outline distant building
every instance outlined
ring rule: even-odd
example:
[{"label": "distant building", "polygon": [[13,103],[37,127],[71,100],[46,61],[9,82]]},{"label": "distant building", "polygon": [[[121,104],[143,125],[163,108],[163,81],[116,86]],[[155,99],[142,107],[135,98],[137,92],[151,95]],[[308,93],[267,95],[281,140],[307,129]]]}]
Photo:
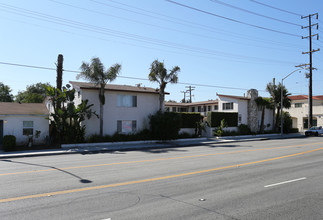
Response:
[{"label": "distant building", "polygon": [[[33,144],[44,144],[46,141],[46,139],[49,135],[49,121],[48,119],[49,113],[44,103],[22,103],[4,102],[0,102],[0,147],[3,143],[3,137],[6,135],[13,135],[16,137],[16,141],[17,145],[23,145],[28,143],[28,135],[33,135]],[[40,131],[40,136],[37,138],[35,137],[36,131]]]},{"label": "distant building", "polygon": [[[252,89],[248,91],[247,96],[235,96],[231,95],[217,94],[218,98],[219,99],[200,102],[187,103],[183,103],[165,102],[165,110],[172,112],[199,112],[202,116],[207,116],[208,112],[234,112],[238,113],[238,125],[245,124],[249,126],[252,131],[259,131],[261,120],[261,112],[257,105],[256,106],[255,100],[258,96],[257,90]],[[265,130],[272,130],[273,114],[271,109],[265,109],[265,118],[264,120]]]},{"label": "distant building", "polygon": [[[289,112],[290,115],[292,119],[292,124],[293,128],[298,128],[300,132],[301,131],[308,129],[308,112],[309,114],[308,96],[306,95],[294,95],[296,96],[291,96],[287,97],[291,100],[291,107],[288,109],[284,109],[284,111]],[[313,106],[312,104],[313,118],[313,126],[323,126],[323,95],[319,95],[321,96],[312,96],[312,100]]]}]

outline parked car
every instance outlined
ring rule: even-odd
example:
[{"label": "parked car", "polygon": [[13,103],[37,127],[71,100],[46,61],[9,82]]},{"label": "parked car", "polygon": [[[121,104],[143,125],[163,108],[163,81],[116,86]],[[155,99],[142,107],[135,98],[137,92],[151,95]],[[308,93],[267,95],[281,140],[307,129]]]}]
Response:
[{"label": "parked car", "polygon": [[313,135],[317,136],[323,134],[323,131],[322,126],[314,126],[309,129],[310,130],[305,131],[305,135],[308,136]]}]

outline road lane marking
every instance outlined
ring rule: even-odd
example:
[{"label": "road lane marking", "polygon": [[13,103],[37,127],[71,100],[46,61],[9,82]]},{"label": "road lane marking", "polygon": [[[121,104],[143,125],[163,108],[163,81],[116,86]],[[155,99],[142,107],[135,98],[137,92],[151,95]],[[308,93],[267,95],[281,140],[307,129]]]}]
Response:
[{"label": "road lane marking", "polygon": [[306,177],[302,177],[302,178],[290,180],[282,182],[277,183],[264,186],[265,187],[270,187],[280,185],[289,183],[303,180],[308,179]]},{"label": "road lane marking", "polygon": [[110,184],[97,186],[81,188],[67,190],[52,192],[38,194],[23,196],[10,198],[0,199],[0,203],[9,202],[27,199],[46,197],[50,196],[66,194],[79,192],[95,190],[109,188],[129,185],[156,181],[169,179],[188,176],[212,172],[222,170],[239,167],[256,164],[287,158],[293,157],[310,153],[315,152],[321,150],[323,150],[323,147],[316,149],[302,152],[283,156],[277,157],[261,160],[244,163],[215,168],[197,171],[166,176],[139,180],[125,182]]},{"label": "road lane marking", "polygon": [[[72,167],[58,168],[54,168],[38,170],[23,171],[19,172],[9,173],[4,173],[0,174],[0,176],[16,175],[23,174],[28,174],[32,173],[45,172],[61,170],[81,169],[82,168],[91,168],[105,166],[119,165],[126,164],[133,164],[137,163],[154,162],[172,160],[181,159],[196,158],[200,157],[213,156],[219,155],[234,154],[240,153],[251,152],[269,150],[277,149],[290,148],[304,146],[312,145],[323,144],[323,142],[317,142],[319,143],[304,144],[296,145],[284,146],[267,148],[257,149],[240,150],[231,152],[214,153],[208,154],[194,155],[177,157],[167,158],[150,159],[146,160],[133,161],[119,162],[115,163],[101,164],[89,165]],[[2,160],[5,161],[7,160]]]}]

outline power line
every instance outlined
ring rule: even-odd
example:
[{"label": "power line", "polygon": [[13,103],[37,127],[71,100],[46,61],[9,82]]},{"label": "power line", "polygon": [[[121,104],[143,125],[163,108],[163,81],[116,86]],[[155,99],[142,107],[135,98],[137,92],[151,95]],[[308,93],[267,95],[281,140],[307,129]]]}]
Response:
[{"label": "power line", "polygon": [[270,62],[279,63],[284,63],[284,61],[277,60],[265,59],[257,57],[251,57],[243,55],[234,54],[221,51],[217,51],[209,49],[201,48],[187,45],[179,44],[167,41],[152,38],[115,30],[101,27],[83,23],[58,17],[45,14],[12,6],[5,4],[0,3],[0,7],[1,6],[9,10],[9,12],[23,16],[30,17],[34,19],[40,20],[65,26],[86,31],[93,32],[101,34],[134,41],[167,47],[181,50],[185,50],[191,52],[204,54],[215,56],[238,59],[251,59],[254,61]]},{"label": "power line", "polygon": [[203,10],[193,7],[183,4],[170,0],[164,0],[166,1],[180,6],[183,7],[196,11],[213,16],[220,18],[237,23],[249,26],[260,29],[269,31],[286,35],[298,37],[303,37],[300,35],[298,35],[286,32],[281,31],[268,28],[262,26],[256,25],[241,21],[230,18],[213,13]]},{"label": "power line", "polygon": [[[178,24],[187,26],[208,31],[215,33],[224,33],[227,35],[229,35],[238,39],[244,39],[249,40],[253,42],[257,41],[259,42],[270,43],[270,45],[275,44],[285,47],[297,47],[300,45],[294,45],[289,43],[270,40],[265,39],[240,33],[231,32],[217,28],[212,27],[204,24],[196,23],[194,21],[190,21],[182,19],[177,17],[173,17],[169,15],[165,15],[160,13],[156,11],[151,11],[140,8],[113,0],[109,0],[110,2],[134,9],[145,12],[150,14],[141,13],[131,10],[118,7],[109,5],[109,4],[95,0],[90,0],[93,2],[104,6],[111,7],[121,10],[141,15],[151,18],[159,19],[160,20]],[[157,17],[156,15],[163,17],[161,18]]]},{"label": "power line", "polygon": [[291,22],[290,22],[283,20],[268,16],[258,13],[245,9],[229,4],[218,0],[209,0],[212,1],[214,3],[216,3],[232,8],[245,12],[251,14],[262,17],[276,21],[283,23],[284,23],[300,27],[302,27],[302,25]]},{"label": "power line", "polygon": [[298,16],[302,16],[303,15],[294,12],[288,11],[287,10],[278,8],[264,3],[258,2],[260,1],[252,0],[248,0],[250,1],[264,6],[277,10],[287,13]]},{"label": "power line", "polygon": [[[250,90],[245,88],[230,87],[213,85],[201,84],[190,83],[184,82],[179,82],[176,84],[185,85],[198,86],[202,87],[217,88],[226,89],[237,90],[241,90],[245,91]],[[19,64],[15,63],[1,62],[0,60],[0,64],[5,65],[17,66],[19,67],[32,68],[46,70],[52,70],[56,71],[56,68],[45,67],[32,65]],[[117,78],[122,78],[129,79],[140,80],[149,81],[149,79],[136,77],[123,76],[119,76],[118,74]],[[64,72],[79,73],[81,72],[79,71],[71,70],[67,70],[63,69]],[[265,92],[265,90],[259,90],[257,91]]]},{"label": "power line", "polygon": [[[132,22],[146,25],[154,27],[172,31],[187,34],[194,36],[201,37],[209,39],[219,40],[233,43],[241,45],[241,42],[232,40],[218,38],[216,37],[204,35],[196,33],[186,32],[188,31],[182,31],[178,29],[171,28],[162,26],[139,21],[118,16],[113,15],[93,10],[89,10],[88,8],[85,8],[61,2],[54,0],[48,0],[55,3],[85,11],[89,12],[106,16],[113,17],[124,20]],[[244,43],[244,45],[261,48],[272,49],[277,49],[272,47],[272,43],[271,45],[267,47],[265,46],[261,46],[253,44]],[[278,49],[281,51],[282,50],[281,45]],[[241,36],[238,38],[241,39]],[[290,50],[285,50],[288,51],[292,51]],[[123,5],[125,4],[119,3]],[[254,43],[254,39],[252,39],[253,41]],[[97,3],[96,1],[93,2]],[[117,8],[120,9],[122,8]],[[296,52],[298,51],[293,51]]]}]

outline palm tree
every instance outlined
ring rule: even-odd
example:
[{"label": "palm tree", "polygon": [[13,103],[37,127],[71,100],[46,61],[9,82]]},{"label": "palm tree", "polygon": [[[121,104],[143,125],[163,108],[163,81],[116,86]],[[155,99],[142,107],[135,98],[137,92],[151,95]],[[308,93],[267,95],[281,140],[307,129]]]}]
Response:
[{"label": "palm tree", "polygon": [[95,57],[91,59],[91,64],[83,62],[80,68],[81,68],[82,72],[81,73],[77,75],[77,79],[82,78],[83,78],[93,83],[97,86],[99,86],[99,91],[100,113],[100,135],[103,136],[103,106],[105,103],[105,97],[104,93],[105,91],[105,87],[107,83],[112,81],[115,80],[121,69],[121,65],[119,64],[115,64],[112,66],[107,70],[105,70],[104,66],[100,60],[99,58]]},{"label": "palm tree", "polygon": [[[276,111],[275,128],[276,132],[278,129],[278,123],[277,123],[280,116],[281,104],[281,89],[283,89],[283,108],[290,108],[291,104],[291,100],[287,97],[291,95],[285,87],[284,85],[283,88],[280,82],[278,85],[279,86],[274,86],[270,88],[273,90],[270,90],[271,97],[271,101],[275,106],[276,104],[277,113]],[[272,83],[269,83],[267,86],[267,91],[269,91],[268,89],[268,85]]]},{"label": "palm tree", "polygon": [[270,100],[270,98],[267,98],[259,97],[255,99],[256,104],[260,107],[262,111],[261,120],[260,130],[259,133],[264,133],[264,125],[265,109],[267,108],[271,108],[272,106]]},{"label": "palm tree", "polygon": [[160,87],[159,91],[160,111],[164,112],[164,111],[165,89],[167,84],[170,83],[177,83],[178,81],[178,77],[177,73],[181,70],[178,66],[173,67],[173,69],[171,69],[169,74],[167,74],[167,71],[164,66],[164,63],[157,60],[156,60],[154,61],[153,61],[150,68],[150,72],[148,76],[149,80],[153,82],[158,82]]},{"label": "palm tree", "polygon": [[277,86],[274,84],[270,82],[271,83],[268,83],[266,87],[266,91],[271,95],[271,101],[273,109],[273,128],[276,128],[275,113],[277,105],[278,104],[274,101],[276,100],[275,95],[275,90],[277,90]]}]

